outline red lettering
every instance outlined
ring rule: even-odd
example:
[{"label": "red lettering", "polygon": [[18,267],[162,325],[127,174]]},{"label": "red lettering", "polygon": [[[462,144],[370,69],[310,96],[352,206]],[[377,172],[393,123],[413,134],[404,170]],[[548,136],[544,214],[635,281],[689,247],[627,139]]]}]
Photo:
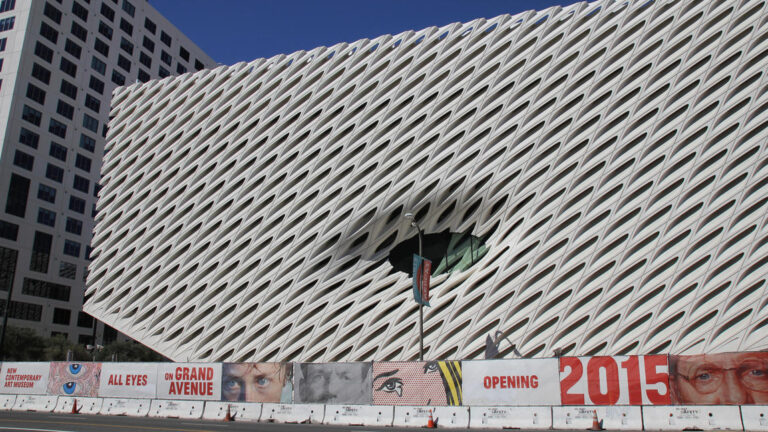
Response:
[{"label": "red lettering", "polygon": [[491,387],[491,379],[489,376],[485,376],[483,380],[483,384],[485,388],[490,389]]},{"label": "red lettering", "polygon": [[505,376],[501,376],[500,379],[500,384],[501,388],[507,388],[507,377]]},{"label": "red lettering", "polygon": [[108,379],[108,385],[115,385],[114,380],[114,375],[110,375]]},{"label": "red lettering", "polygon": [[492,382],[493,388],[496,388],[498,385],[500,381],[499,377],[497,376],[493,376],[492,378]]},{"label": "red lettering", "polygon": [[[589,396],[593,404],[600,405],[615,405],[620,396],[620,392],[618,366],[612,357],[593,357],[588,361],[587,370],[587,380]],[[600,369],[604,369],[606,374],[606,392],[603,394],[600,381]]]},{"label": "red lettering", "polygon": [[[584,405],[584,394],[573,394],[568,392],[581,378],[583,371],[583,367],[579,358],[577,357],[560,357],[560,367],[561,379],[560,383],[561,391],[561,400],[563,405]],[[561,375],[566,371],[566,367],[569,371],[565,378]]]},{"label": "red lettering", "polygon": [[538,378],[536,375],[532,375],[530,379],[531,387],[535,389],[536,388],[538,387]]},{"label": "red lettering", "polygon": [[639,360],[637,356],[630,356],[627,360],[621,363],[621,367],[627,370],[629,401],[629,405],[642,405],[642,396],[639,365]]},{"label": "red lettering", "polygon": [[667,356],[663,355],[653,355],[651,356],[644,356],[643,359],[646,382],[648,386],[660,384],[664,387],[664,394],[658,390],[650,388],[646,390],[646,395],[649,401],[655,405],[670,405],[669,376],[667,372],[658,372],[659,368],[663,367],[668,370]]},{"label": "red lettering", "polygon": [[528,376],[524,376],[520,377],[520,388],[529,388],[529,380]]}]

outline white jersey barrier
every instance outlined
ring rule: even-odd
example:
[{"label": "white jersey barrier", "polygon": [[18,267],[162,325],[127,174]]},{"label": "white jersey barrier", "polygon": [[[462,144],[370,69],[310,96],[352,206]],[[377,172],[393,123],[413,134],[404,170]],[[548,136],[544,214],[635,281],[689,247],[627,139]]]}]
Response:
[{"label": "white jersey barrier", "polygon": [[398,427],[425,427],[428,422],[430,411],[431,409],[434,422],[438,428],[460,428],[465,429],[469,427],[470,414],[469,407],[455,406],[395,406],[395,410],[393,426]]},{"label": "white jersey barrier", "polygon": [[72,413],[75,400],[77,404],[76,412],[83,414],[98,414],[102,408],[103,399],[99,398],[85,397],[70,397],[60,396],[53,412],[60,413]]},{"label": "white jersey barrier", "polygon": [[337,425],[392,426],[394,413],[394,407],[383,405],[379,406],[363,405],[325,405],[325,411],[324,424]]},{"label": "white jersey barrier", "polygon": [[318,424],[323,423],[325,406],[321,404],[293,404],[263,403],[260,422],[293,423],[309,423]]},{"label": "white jersey barrier", "polygon": [[206,401],[202,418],[206,420],[225,420],[228,409],[232,420],[239,421],[258,421],[262,410],[262,404],[250,402],[220,402]]},{"label": "white jersey barrier", "polygon": [[29,411],[52,412],[56,406],[57,402],[58,396],[23,395],[18,395],[13,408],[14,411]]},{"label": "white jersey barrier", "polygon": [[552,425],[552,410],[550,406],[523,407],[522,406],[514,407],[473,407],[470,407],[470,428],[505,428],[550,429]]},{"label": "white jersey barrier", "polygon": [[152,400],[150,410],[148,415],[151,417],[161,417],[187,419],[200,419],[202,416],[204,408],[204,401],[174,400],[160,400],[156,399]]},{"label": "white jersey barrier", "polygon": [[741,413],[744,429],[748,431],[768,431],[768,405],[752,405],[750,406],[741,406]]},{"label": "white jersey barrier", "polygon": [[152,401],[149,399],[137,399],[115,398],[104,398],[99,414],[107,415],[134,416],[143,417],[148,415]]},{"label": "white jersey barrier", "polygon": [[688,406],[642,406],[642,413],[645,430],[673,430],[678,431],[686,429],[711,430],[744,430],[739,406],[723,406],[690,405]]},{"label": "white jersey barrier", "polygon": [[17,396],[15,395],[0,395],[0,410],[11,410],[13,407],[15,403]]},{"label": "white jersey barrier", "polygon": [[614,430],[643,430],[642,413],[640,406],[553,406],[553,429],[588,429],[592,427],[595,412],[598,420],[604,428]]}]

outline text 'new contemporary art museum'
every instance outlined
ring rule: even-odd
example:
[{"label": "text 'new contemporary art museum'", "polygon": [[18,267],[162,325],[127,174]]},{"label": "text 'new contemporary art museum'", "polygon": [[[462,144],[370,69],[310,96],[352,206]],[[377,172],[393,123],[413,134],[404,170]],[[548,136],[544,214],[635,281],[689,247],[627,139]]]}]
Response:
[{"label": "text 'new contemporary art museum'", "polygon": [[500,356],[549,357],[556,350],[568,355],[685,354],[768,349],[768,226],[768,79],[768,7],[763,0],[634,0],[582,3],[319,48],[121,88],[114,96],[84,310],[177,361],[298,361],[413,360],[419,355],[418,308],[412,297],[410,267],[418,236],[405,214],[410,212],[423,231],[424,255],[433,262],[431,307],[424,308],[425,359],[483,358],[488,334],[499,339]]}]

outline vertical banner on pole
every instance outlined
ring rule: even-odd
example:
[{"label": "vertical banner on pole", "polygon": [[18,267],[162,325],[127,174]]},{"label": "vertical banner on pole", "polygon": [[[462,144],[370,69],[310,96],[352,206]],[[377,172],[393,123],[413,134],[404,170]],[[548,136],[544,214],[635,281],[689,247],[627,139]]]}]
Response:
[{"label": "vertical banner on pole", "polygon": [[413,260],[413,288],[414,298],[417,303],[429,306],[429,288],[432,262],[414,253]]}]

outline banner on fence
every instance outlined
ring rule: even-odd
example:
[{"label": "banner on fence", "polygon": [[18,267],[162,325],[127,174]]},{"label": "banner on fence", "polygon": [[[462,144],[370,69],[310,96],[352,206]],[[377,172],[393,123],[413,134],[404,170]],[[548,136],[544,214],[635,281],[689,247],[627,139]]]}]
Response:
[{"label": "banner on fence", "polygon": [[560,358],[560,388],[562,405],[668,405],[670,401],[669,381],[667,355],[651,355],[649,356],[632,356],[564,357]]},{"label": "banner on fence", "polygon": [[371,363],[294,363],[294,403],[348,404],[370,405],[372,402]]},{"label": "banner on fence", "polygon": [[99,396],[103,397],[120,398],[127,398],[150,399],[155,398],[156,394],[157,375],[158,365],[153,363],[103,363],[102,368],[99,389]]},{"label": "banner on fence", "polygon": [[768,352],[743,352],[681,356],[669,356],[670,376],[670,383],[672,395],[672,403],[685,405],[696,404],[727,405],[768,404]]},{"label": "banner on fence", "polygon": [[49,363],[11,362],[3,362],[0,374],[0,393],[9,394],[45,394],[47,390],[48,378],[50,367]]},{"label": "banner on fence", "polygon": [[97,397],[99,388],[101,368],[101,363],[81,363],[59,362],[51,362],[50,367],[48,386],[48,395],[78,396],[87,397]]},{"label": "banner on fence", "polygon": [[221,387],[222,367],[221,363],[159,363],[157,369],[157,399],[209,400],[221,400]]},{"label": "banner on fence", "polygon": [[223,363],[222,368],[221,395],[222,401],[238,401],[255,402],[286,403],[292,403],[292,363]]},{"label": "banner on fence", "polygon": [[560,398],[557,359],[515,359],[513,360],[482,360],[462,362],[463,382],[463,405],[491,406],[542,405],[560,405]]},{"label": "banner on fence", "polygon": [[373,403],[377,405],[462,405],[462,380],[461,361],[432,361],[430,362],[373,362]]}]

